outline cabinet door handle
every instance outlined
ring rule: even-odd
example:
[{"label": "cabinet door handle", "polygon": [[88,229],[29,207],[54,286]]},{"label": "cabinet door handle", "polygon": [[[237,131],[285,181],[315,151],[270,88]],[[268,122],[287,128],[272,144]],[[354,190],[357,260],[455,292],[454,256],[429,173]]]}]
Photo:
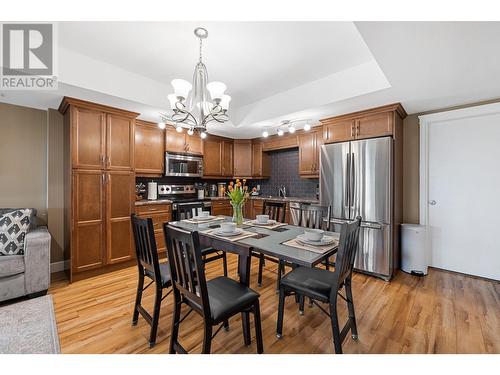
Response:
[{"label": "cabinet door handle", "polygon": [[354,128],[355,126],[354,123],[351,127],[351,138],[355,137],[354,136]]},{"label": "cabinet door handle", "polygon": [[356,135],[359,136],[360,132],[360,127],[359,122],[356,126]]}]

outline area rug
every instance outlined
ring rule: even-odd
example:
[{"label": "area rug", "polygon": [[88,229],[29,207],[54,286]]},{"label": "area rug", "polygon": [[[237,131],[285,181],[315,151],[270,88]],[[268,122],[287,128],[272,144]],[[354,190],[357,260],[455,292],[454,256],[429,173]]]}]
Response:
[{"label": "area rug", "polygon": [[24,301],[5,306],[0,308],[0,354],[56,354],[60,352],[60,349],[52,298],[49,294],[45,296]]}]

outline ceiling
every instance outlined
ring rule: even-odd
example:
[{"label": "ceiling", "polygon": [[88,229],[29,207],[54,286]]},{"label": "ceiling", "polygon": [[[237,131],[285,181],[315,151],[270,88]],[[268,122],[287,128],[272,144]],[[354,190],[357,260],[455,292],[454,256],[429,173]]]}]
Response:
[{"label": "ceiling", "polygon": [[258,137],[264,127],[273,125],[284,119],[310,118],[315,121],[321,118],[400,101],[409,114],[500,97],[500,51],[497,47],[500,41],[500,22],[195,22],[63,22],[58,24],[58,71],[59,89],[51,92],[17,91],[3,91],[0,101],[39,108],[56,108],[64,95],[73,96],[140,112],[144,120],[159,121],[158,113],[168,107],[166,96],[173,91],[169,83],[173,78],[191,79],[198,52],[198,43],[192,32],[196,26],[208,28],[209,38],[204,42],[203,57],[211,79],[225,82],[232,98],[230,114],[232,122],[210,128],[210,132],[237,138]]}]

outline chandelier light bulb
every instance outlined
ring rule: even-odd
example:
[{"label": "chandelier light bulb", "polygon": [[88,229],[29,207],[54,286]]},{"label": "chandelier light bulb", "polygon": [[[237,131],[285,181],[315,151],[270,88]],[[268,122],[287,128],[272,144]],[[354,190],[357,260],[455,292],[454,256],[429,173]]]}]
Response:
[{"label": "chandelier light bulb", "polygon": [[294,126],[292,125],[291,124],[288,128],[288,130],[291,134],[295,133],[296,130]]},{"label": "chandelier light bulb", "polygon": [[267,138],[269,136],[269,132],[266,130],[264,130],[262,134],[263,137]]},{"label": "chandelier light bulb", "polygon": [[195,133],[194,132],[192,128],[190,128],[187,132],[188,135],[191,136]]},{"label": "chandelier light bulb", "polygon": [[277,133],[279,137],[280,136],[283,136],[284,134],[284,130],[282,129],[278,129]]},{"label": "chandelier light bulb", "polygon": [[165,122],[162,121],[158,123],[158,127],[161,129],[165,129],[166,127],[166,126]]},{"label": "chandelier light bulb", "polygon": [[210,93],[212,100],[217,101],[221,101],[222,98],[227,87],[224,83],[218,81],[214,81],[207,84],[207,89]]},{"label": "chandelier light bulb", "polygon": [[204,131],[200,133],[200,137],[203,139],[205,139],[207,137],[207,133]]},{"label": "chandelier light bulb", "polygon": [[179,133],[181,133],[183,130],[182,126],[178,125],[176,127],[176,131]]},{"label": "chandelier light bulb", "polygon": [[231,96],[227,95],[223,95],[220,102],[220,106],[221,106],[223,110],[228,110],[230,101],[231,101]]},{"label": "chandelier light bulb", "polygon": [[171,110],[175,110],[176,108],[176,104],[178,100],[176,95],[174,94],[169,94],[167,97],[169,101]]},{"label": "chandelier light bulb", "polygon": [[306,131],[308,131],[312,128],[311,127],[309,123],[306,123],[304,127],[305,132]]},{"label": "chandelier light bulb", "polygon": [[181,79],[175,79],[171,81],[172,88],[173,86],[175,96],[178,98],[186,99],[188,95],[192,88],[192,84],[185,80]]}]

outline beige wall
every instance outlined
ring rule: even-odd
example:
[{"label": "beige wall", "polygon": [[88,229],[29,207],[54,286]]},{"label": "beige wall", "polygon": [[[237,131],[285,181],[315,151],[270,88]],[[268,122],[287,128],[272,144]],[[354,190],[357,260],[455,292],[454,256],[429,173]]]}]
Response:
[{"label": "beige wall", "polygon": [[42,222],[46,222],[47,218],[47,132],[46,111],[24,107],[0,103],[0,207],[35,207],[38,211],[38,216]]},{"label": "beige wall", "polygon": [[47,192],[48,216],[48,228],[52,236],[51,253],[51,262],[58,262],[64,260],[64,245],[65,241],[64,234],[64,190],[63,167],[63,117],[57,110],[49,109],[47,113],[47,131],[48,149],[47,172],[48,191]]}]

